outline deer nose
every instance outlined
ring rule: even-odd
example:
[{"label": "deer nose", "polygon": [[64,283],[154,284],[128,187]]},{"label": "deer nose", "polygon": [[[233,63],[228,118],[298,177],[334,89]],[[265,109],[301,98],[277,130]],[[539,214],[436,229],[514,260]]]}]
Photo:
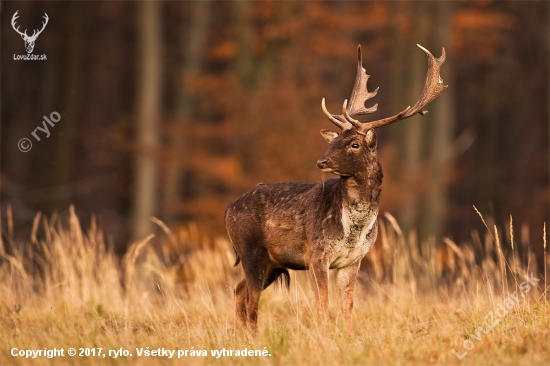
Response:
[{"label": "deer nose", "polygon": [[321,159],[317,161],[317,167],[320,169],[326,168],[325,167],[328,160],[326,159]]}]

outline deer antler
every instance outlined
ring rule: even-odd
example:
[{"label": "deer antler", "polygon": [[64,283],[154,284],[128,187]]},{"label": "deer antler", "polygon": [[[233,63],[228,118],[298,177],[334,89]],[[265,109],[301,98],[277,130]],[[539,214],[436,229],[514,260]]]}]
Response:
[{"label": "deer antler", "polygon": [[18,13],[18,9],[14,15],[13,15],[11,23],[12,26],[15,31],[22,36],[27,37],[29,36],[26,34],[26,30],[23,32],[19,31],[19,27],[18,25],[16,29],[16,20],[19,16]]},{"label": "deer antler", "polygon": [[42,22],[42,29],[38,30],[40,31],[34,30],[34,31],[32,36],[28,38],[36,39],[41,33],[45,28],[48,23],[49,19],[49,18],[46,13],[45,14],[43,17],[45,18],[45,22]]},{"label": "deer antler", "polygon": [[418,113],[423,115],[429,112],[423,109],[426,105],[440,96],[443,91],[447,88],[440,76],[440,70],[446,58],[445,49],[442,47],[442,54],[440,58],[436,58],[425,48],[417,44],[420,49],[425,52],[428,60],[428,68],[426,76],[425,84],[419,99],[412,107],[408,107],[394,116],[371,122],[363,123],[353,118],[358,115],[375,112],[377,108],[377,104],[370,108],[365,108],[364,103],[369,99],[376,95],[378,88],[373,92],[369,92],[360,88],[360,85],[365,85],[369,77],[362,67],[360,47],[358,48],[359,58],[358,70],[355,84],[350,101],[350,105],[347,104],[347,100],[344,101],[342,115],[332,115],[326,110],[323,99],[322,106],[323,110],[329,119],[344,130],[354,127],[360,132],[364,132],[370,129],[378,128],[397,121],[408,118]]},{"label": "deer antler", "polygon": [[446,59],[445,49],[443,47],[441,57],[436,59],[427,49],[418,44],[417,45],[420,49],[425,52],[428,60],[428,68],[426,76],[425,84],[419,99],[412,107],[409,106],[399,113],[393,116],[379,120],[366,123],[362,123],[352,118],[351,116],[344,114],[345,118],[357,127],[359,131],[364,131],[384,126],[400,120],[408,118],[418,113],[424,116],[428,111],[422,109],[428,104],[440,96],[443,91],[447,88],[440,76],[440,70]]},{"label": "deer antler", "polygon": [[369,92],[367,88],[367,83],[370,76],[366,74],[366,71],[362,65],[361,46],[359,44],[358,49],[358,63],[355,84],[351,94],[350,103],[348,107],[347,100],[344,103],[343,114],[339,115],[333,115],[328,112],[325,105],[325,99],[322,100],[322,109],[324,113],[332,122],[343,130],[353,129],[353,127],[359,128],[361,124],[360,122],[346,117],[346,115],[350,116],[354,116],[372,113],[376,111],[378,104],[368,108],[365,107],[365,102],[375,96],[378,92],[378,88],[372,92]]}]

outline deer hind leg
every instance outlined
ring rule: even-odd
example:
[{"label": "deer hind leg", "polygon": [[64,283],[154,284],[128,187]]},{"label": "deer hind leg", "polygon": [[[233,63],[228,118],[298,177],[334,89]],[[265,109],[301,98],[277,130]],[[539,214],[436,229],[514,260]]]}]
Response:
[{"label": "deer hind leg", "polygon": [[269,260],[267,252],[264,248],[260,248],[252,252],[255,254],[242,258],[244,272],[245,272],[247,288],[246,319],[247,328],[252,332],[254,336],[257,336],[258,309],[260,297],[266,282],[267,276],[272,270],[272,265]]},{"label": "deer hind leg", "polygon": [[235,293],[236,315],[237,327],[241,329],[246,327],[247,312],[246,309],[248,297],[248,290],[247,285],[246,278],[244,278],[235,286]]},{"label": "deer hind leg", "polygon": [[349,339],[353,339],[352,313],[354,302],[354,292],[358,269],[359,269],[361,260],[345,268],[338,270],[337,277],[337,283],[340,294],[340,300],[342,313],[346,324],[347,335]]}]

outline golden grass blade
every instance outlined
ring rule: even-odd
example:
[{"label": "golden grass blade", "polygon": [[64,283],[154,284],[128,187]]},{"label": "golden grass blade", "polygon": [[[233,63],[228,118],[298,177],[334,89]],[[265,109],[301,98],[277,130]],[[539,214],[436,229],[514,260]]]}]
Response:
[{"label": "golden grass blade", "polygon": [[475,210],[481,219],[484,225],[489,233],[493,239],[494,242],[495,240],[495,239],[491,232],[491,231],[488,227],[482,215],[477,208],[473,205],[474,210]]},{"label": "golden grass blade", "polygon": [[31,232],[31,243],[35,244],[36,242],[37,244],[37,240],[36,236],[38,228],[40,221],[41,216],[41,212],[39,210],[35,216],[34,218],[32,227]]},{"label": "golden grass blade", "polygon": [[513,251],[514,249],[514,241],[513,224],[513,219],[511,214],[510,217],[509,229],[510,237],[510,241],[512,249]]}]

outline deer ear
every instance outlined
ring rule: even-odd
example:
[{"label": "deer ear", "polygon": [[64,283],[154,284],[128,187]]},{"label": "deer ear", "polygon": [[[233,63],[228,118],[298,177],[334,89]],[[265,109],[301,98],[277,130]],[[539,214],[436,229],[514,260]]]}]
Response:
[{"label": "deer ear", "polygon": [[324,129],[320,131],[320,132],[324,139],[329,143],[331,143],[333,139],[337,137],[339,133],[329,130]]},{"label": "deer ear", "polygon": [[376,148],[377,144],[377,137],[373,129],[369,129],[366,134],[365,139],[368,146],[371,150]]}]

